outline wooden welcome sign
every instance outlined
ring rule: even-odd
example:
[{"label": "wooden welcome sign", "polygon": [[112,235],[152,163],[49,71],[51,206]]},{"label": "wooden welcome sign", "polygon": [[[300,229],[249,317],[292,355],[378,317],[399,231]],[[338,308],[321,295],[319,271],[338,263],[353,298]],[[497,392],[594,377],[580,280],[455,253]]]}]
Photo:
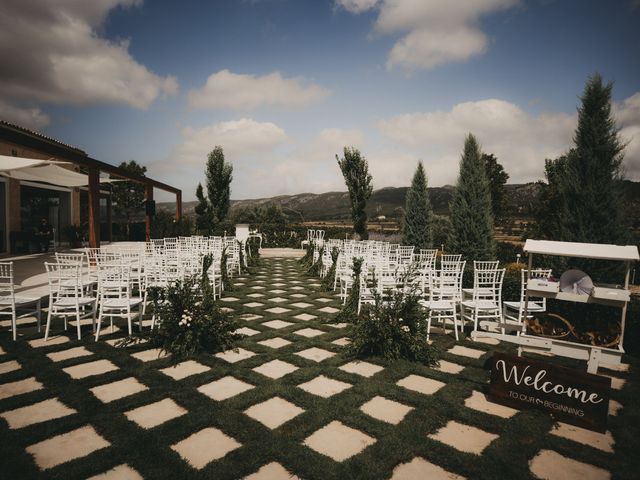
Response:
[{"label": "wooden welcome sign", "polygon": [[611,379],[540,361],[494,352],[490,387],[488,396],[490,401],[518,409],[534,408],[548,412],[557,420],[604,433],[606,429]]}]

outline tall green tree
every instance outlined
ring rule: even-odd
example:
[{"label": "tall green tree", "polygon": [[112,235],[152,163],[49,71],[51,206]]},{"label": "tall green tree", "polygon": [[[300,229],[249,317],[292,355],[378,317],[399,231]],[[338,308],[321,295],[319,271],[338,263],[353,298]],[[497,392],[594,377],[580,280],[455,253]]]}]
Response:
[{"label": "tall green tree", "polygon": [[[145,195],[145,185],[141,183],[123,180],[112,183],[112,200],[115,212],[118,216],[125,217],[125,230],[127,239],[130,239],[131,225],[134,217],[144,209]],[[133,175],[144,176],[147,170],[146,167],[139,164],[134,160],[120,163],[118,167]],[[111,175],[110,178],[119,178]]]},{"label": "tall green tree", "polygon": [[568,156],[566,189],[564,193],[566,201],[569,241],[604,243],[624,243],[627,239],[628,230],[624,217],[624,209],[621,190],[623,177],[622,165],[624,144],[619,137],[617,128],[611,112],[611,103],[612,83],[604,84],[600,75],[596,74],[587,81],[581,100],[582,105],[578,110],[578,124],[574,137],[575,153]]},{"label": "tall green tree", "polygon": [[469,260],[493,260],[495,256],[495,243],[490,189],[485,166],[479,144],[473,135],[469,134],[465,139],[464,150],[461,158],[459,175],[456,187],[450,207],[452,228],[450,239],[451,251],[462,254]]},{"label": "tall green tree", "polygon": [[547,162],[546,169],[547,183],[542,186],[539,199],[540,204],[537,217],[539,230],[545,237],[556,240],[580,242],[621,244],[628,240],[628,228],[624,215],[624,204],[622,196],[623,171],[622,167],[624,143],[620,139],[611,108],[612,83],[604,84],[601,76],[596,74],[587,80],[581,99],[581,105],[578,109],[578,123],[574,136],[574,147],[565,155],[551,162]]},{"label": "tall green tree", "polygon": [[504,169],[495,156],[496,155],[483,153],[482,158],[485,165],[491,195],[492,207],[492,211],[494,219],[503,218],[506,213],[506,193],[505,186],[509,178],[508,174]]},{"label": "tall green tree", "polygon": [[215,222],[214,215],[208,199],[205,197],[202,185],[203,184],[199,183],[196,190],[196,198],[198,202],[195,208],[196,220],[196,229],[199,234],[210,235]]},{"label": "tall green tree", "polygon": [[225,219],[228,213],[230,205],[230,185],[232,180],[233,166],[225,160],[223,149],[221,146],[216,146],[213,151],[209,153],[206,169],[206,179],[207,195],[217,221],[221,221]]},{"label": "tall green tree", "polygon": [[403,243],[406,245],[414,245],[416,249],[424,249],[433,247],[433,212],[427,188],[427,180],[424,168],[422,162],[419,162],[414,175],[411,186],[407,192],[406,199],[403,233]]},{"label": "tall green tree", "polygon": [[344,147],[344,157],[341,160],[336,154],[336,159],[341,170],[349,193],[351,204],[351,211],[354,231],[363,240],[368,239],[366,204],[372,193],[372,177],[369,173],[368,168],[368,163],[365,158],[356,148]]}]

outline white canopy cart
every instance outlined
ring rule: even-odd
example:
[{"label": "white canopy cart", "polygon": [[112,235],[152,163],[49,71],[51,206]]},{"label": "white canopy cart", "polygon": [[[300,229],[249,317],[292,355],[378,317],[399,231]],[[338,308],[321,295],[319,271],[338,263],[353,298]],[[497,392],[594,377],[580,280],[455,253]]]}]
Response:
[{"label": "white canopy cart", "polygon": [[478,330],[471,333],[473,339],[484,337],[492,337],[519,345],[519,355],[524,351],[540,353],[547,353],[587,361],[588,373],[596,373],[600,364],[613,366],[619,364],[623,353],[623,345],[627,308],[630,299],[629,280],[632,263],[640,259],[637,246],[624,246],[538,240],[527,240],[523,251],[529,254],[528,265],[529,273],[534,267],[534,257],[538,255],[582,258],[623,262],[625,266],[624,282],[620,288],[607,286],[595,286],[588,295],[560,291],[558,282],[545,282],[527,277],[527,287],[525,301],[524,320],[528,317],[528,296],[549,298],[564,301],[607,305],[620,308],[621,312],[620,326],[621,330],[618,345],[614,348],[590,345],[563,340],[532,335],[524,332],[518,336]]}]

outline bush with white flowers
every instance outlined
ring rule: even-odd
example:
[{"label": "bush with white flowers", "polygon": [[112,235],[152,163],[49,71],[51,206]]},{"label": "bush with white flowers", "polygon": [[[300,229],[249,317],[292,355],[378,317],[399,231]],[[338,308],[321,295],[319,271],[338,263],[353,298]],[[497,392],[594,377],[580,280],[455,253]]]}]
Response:
[{"label": "bush with white flowers", "polygon": [[438,353],[435,347],[428,344],[427,339],[427,314],[419,303],[419,297],[411,293],[404,293],[400,292],[383,301],[382,297],[376,296],[374,305],[364,305],[360,316],[355,317],[352,341],[349,347],[349,352],[353,355],[360,358],[375,356],[380,356],[390,360],[405,359],[431,366],[438,364]]},{"label": "bush with white flowers", "polygon": [[242,336],[233,333],[238,326],[227,313],[223,312],[213,298],[209,282],[193,278],[176,283],[159,291],[156,303],[156,327],[151,332],[149,338],[150,343],[171,355],[172,359],[177,362],[202,351],[212,353],[233,348],[235,341]]}]

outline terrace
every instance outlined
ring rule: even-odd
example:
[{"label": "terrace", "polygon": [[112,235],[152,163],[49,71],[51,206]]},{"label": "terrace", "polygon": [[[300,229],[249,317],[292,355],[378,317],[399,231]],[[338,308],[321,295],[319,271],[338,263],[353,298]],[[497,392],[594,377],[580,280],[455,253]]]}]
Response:
[{"label": "terrace", "polygon": [[[217,301],[238,323],[238,332],[243,336],[230,351],[195,354],[175,365],[166,353],[144,341],[124,348],[117,343],[126,336],[126,321],[117,321],[114,333],[105,326],[98,342],[91,333],[91,320],[82,320],[82,339],[76,340],[73,320],[66,332],[58,319],[47,342],[37,330],[33,316],[19,320],[17,341],[11,341],[7,319],[0,324],[0,452],[10,460],[4,469],[11,478],[324,478],[414,479],[419,478],[629,478],[638,438],[628,427],[638,420],[637,361],[628,355],[621,366],[598,371],[613,378],[607,433],[598,433],[560,422],[541,412],[509,408],[487,401],[489,372],[485,364],[494,352],[515,353],[515,346],[489,338],[473,341],[465,334],[457,342],[452,333],[433,330],[432,345],[441,352],[439,366],[430,367],[407,360],[390,361],[378,356],[359,361],[347,352],[355,326],[332,320],[343,307],[337,291],[323,289],[319,277],[310,277],[297,258],[302,250],[263,250],[260,264],[234,277],[234,288]],[[554,363],[584,369],[584,362],[556,357]],[[17,260],[16,265],[37,267],[45,258]],[[150,326],[149,313],[142,324],[147,332]],[[33,277],[19,282],[24,286],[35,282]]]}]

